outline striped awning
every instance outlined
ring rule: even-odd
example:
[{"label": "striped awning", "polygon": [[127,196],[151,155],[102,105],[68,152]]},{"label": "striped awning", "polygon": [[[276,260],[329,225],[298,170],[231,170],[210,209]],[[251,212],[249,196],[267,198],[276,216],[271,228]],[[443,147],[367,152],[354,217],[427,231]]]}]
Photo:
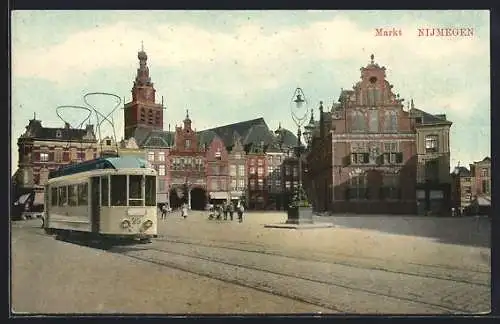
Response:
[{"label": "striped awning", "polygon": [[210,198],[211,199],[228,199],[228,193],[226,192],[212,192],[209,194]]}]

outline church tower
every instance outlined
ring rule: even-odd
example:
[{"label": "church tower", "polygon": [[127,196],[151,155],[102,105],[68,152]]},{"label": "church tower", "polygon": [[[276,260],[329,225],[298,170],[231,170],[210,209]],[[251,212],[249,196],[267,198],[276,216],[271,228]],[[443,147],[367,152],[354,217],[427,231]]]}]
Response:
[{"label": "church tower", "polygon": [[124,105],[124,131],[125,139],[128,139],[133,136],[136,129],[140,127],[159,130],[163,130],[163,103],[156,103],[155,95],[156,91],[151,80],[149,73],[149,69],[147,65],[147,55],[142,45],[141,50],[138,52],[139,66],[132,90],[132,101]]}]

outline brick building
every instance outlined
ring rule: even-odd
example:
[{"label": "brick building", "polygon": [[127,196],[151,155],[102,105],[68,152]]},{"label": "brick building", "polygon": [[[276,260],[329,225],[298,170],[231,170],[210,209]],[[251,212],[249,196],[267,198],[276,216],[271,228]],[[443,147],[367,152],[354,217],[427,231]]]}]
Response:
[{"label": "brick building", "polygon": [[164,108],[163,103],[156,103],[156,91],[150,77],[147,62],[148,57],[145,51],[143,49],[138,53],[139,65],[132,90],[132,101],[124,105],[124,131],[125,139],[132,137],[136,137],[136,132],[138,127],[153,130],[153,129],[163,131],[163,112]]},{"label": "brick building", "polygon": [[491,197],[491,159],[488,157],[486,157],[482,160],[474,163],[470,165],[471,170],[471,174],[473,178],[473,195],[480,197],[482,196]]},{"label": "brick building", "polygon": [[229,177],[229,167],[228,154],[224,142],[218,136],[214,136],[207,148],[206,153],[206,171],[208,196],[211,202],[219,203],[219,204],[230,199]]},{"label": "brick building", "polygon": [[233,139],[228,155],[229,173],[230,178],[229,180],[229,184],[230,200],[234,202],[239,200],[246,195],[247,180],[246,157],[246,153],[243,145],[241,142],[241,137],[235,136]]},{"label": "brick building", "polygon": [[195,129],[192,128],[192,121],[189,116],[189,112],[186,112],[186,117],[183,122],[183,126],[177,126],[175,129],[174,144],[170,151],[170,177],[171,181],[170,186],[170,203],[173,208],[177,207],[183,202],[188,203],[189,208],[201,210],[205,208],[207,201],[207,193],[206,162],[205,155],[206,153],[205,146],[200,145],[198,136]]},{"label": "brick building", "polygon": [[[85,129],[73,129],[67,124],[61,128],[42,127],[42,122],[34,117],[26,127],[26,131],[18,138],[18,169],[15,174],[14,180],[15,184],[13,195],[15,197],[31,191],[43,192],[43,187],[48,179],[49,172],[69,163],[76,163],[82,161],[93,159],[99,155],[96,136],[92,125],[87,125]],[[39,195],[38,200],[43,201],[43,195]]]},{"label": "brick building", "polygon": [[[352,90],[342,90],[339,99],[326,114],[320,106],[320,121],[312,135],[311,152],[308,156],[312,199],[318,209],[336,212],[367,213],[385,213],[412,214],[417,212],[417,168],[418,163],[424,164],[423,170],[428,173],[431,163],[434,167],[436,162],[428,163],[426,168],[424,160],[438,159],[439,163],[438,172],[432,185],[425,187],[424,200],[438,200],[436,210],[443,211],[446,192],[444,182],[449,187],[449,160],[448,131],[451,124],[444,116],[428,114],[421,110],[410,112],[410,107],[404,109],[403,100],[393,91],[393,87],[386,78],[386,68],[375,64],[373,54],[370,63],[361,69],[361,80],[354,85]],[[440,134],[442,141],[442,148],[433,153],[425,151],[426,136]],[[432,198],[427,195],[434,190],[441,190],[441,195]],[[433,208],[426,202],[425,209]],[[424,116],[421,121],[418,116],[419,112]],[[417,153],[424,147],[421,156]]]},{"label": "brick building", "polygon": [[465,167],[461,166],[457,166],[454,170],[451,175],[452,179],[451,190],[451,207],[456,209],[458,211],[462,211],[470,205],[473,199],[473,180],[471,172]]}]

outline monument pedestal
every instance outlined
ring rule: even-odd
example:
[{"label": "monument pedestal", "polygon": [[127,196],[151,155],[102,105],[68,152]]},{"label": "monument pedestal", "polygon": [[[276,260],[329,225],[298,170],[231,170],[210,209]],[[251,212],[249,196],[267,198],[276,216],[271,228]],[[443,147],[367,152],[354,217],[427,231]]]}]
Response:
[{"label": "monument pedestal", "polygon": [[311,207],[294,207],[288,209],[287,214],[287,220],[285,223],[277,224],[267,224],[263,226],[266,228],[272,228],[295,229],[302,229],[325,228],[330,228],[335,226],[330,223],[314,223],[313,218],[313,211]]}]

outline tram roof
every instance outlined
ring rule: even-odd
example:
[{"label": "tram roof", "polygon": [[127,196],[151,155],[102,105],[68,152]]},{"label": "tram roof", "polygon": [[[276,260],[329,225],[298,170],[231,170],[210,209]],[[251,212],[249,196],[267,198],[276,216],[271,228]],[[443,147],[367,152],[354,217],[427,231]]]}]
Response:
[{"label": "tram roof", "polygon": [[94,170],[109,169],[117,169],[140,168],[147,168],[148,164],[146,160],[137,157],[131,156],[125,156],[121,157],[113,157],[99,158],[83,162],[62,167],[49,173],[49,179],[63,176],[85,172]]}]

